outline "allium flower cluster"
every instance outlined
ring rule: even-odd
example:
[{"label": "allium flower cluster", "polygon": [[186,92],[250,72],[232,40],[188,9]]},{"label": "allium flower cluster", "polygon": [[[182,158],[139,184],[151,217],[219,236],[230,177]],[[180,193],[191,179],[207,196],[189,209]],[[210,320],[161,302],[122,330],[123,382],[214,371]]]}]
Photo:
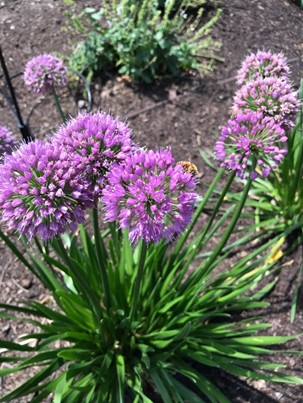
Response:
[{"label": "allium flower cluster", "polygon": [[269,51],[259,51],[255,54],[253,53],[247,56],[242,63],[242,66],[238,72],[237,77],[237,81],[238,85],[242,85],[249,81],[260,79],[268,77],[273,77],[288,78],[290,74],[290,70],[287,64],[287,61],[285,57],[282,53],[274,54]]},{"label": "allium flower cluster", "polygon": [[278,124],[268,117],[263,117],[263,114],[259,112],[249,112],[247,113],[240,113],[234,118],[228,121],[228,125],[223,127],[218,141],[215,146],[215,154],[217,159],[223,161],[220,166],[231,170],[235,170],[237,175],[243,179],[247,176],[248,169],[254,158],[256,165],[255,169],[250,172],[251,179],[255,179],[260,174],[266,178],[269,174],[271,169],[276,168],[284,156],[288,151],[283,144],[287,139],[284,129]]},{"label": "allium flower cluster", "polygon": [[109,169],[112,163],[122,163],[125,159],[132,149],[131,131],[127,124],[123,123],[109,115],[101,112],[92,114],[86,113],[80,113],[76,118],[71,120],[60,128],[54,135],[52,139],[53,144],[63,146],[69,155],[75,156],[82,170],[91,182],[95,198],[97,199],[105,183],[105,176]]},{"label": "allium flower cluster", "polygon": [[142,239],[147,243],[152,242],[158,242],[163,238],[171,240],[185,229],[192,217],[197,196],[195,192],[196,181],[190,173],[184,171],[180,164],[175,164],[171,151],[166,149],[160,149],[156,151],[146,151],[141,149],[128,156],[122,165],[114,165],[108,175],[108,183],[103,190],[102,200],[105,206],[105,219],[110,222],[118,220],[121,228],[129,228],[129,236],[131,241],[135,243]]},{"label": "allium flower cluster", "polygon": [[5,157],[4,162],[0,167],[0,207],[2,211],[2,221],[6,223],[10,230],[15,230],[29,238],[39,235],[44,240],[54,237],[59,234],[63,233],[68,229],[75,230],[76,224],[84,221],[84,214],[85,208],[90,207],[92,203],[87,192],[85,181],[81,179],[81,173],[78,168],[75,160],[70,160],[66,151],[61,147],[56,147],[48,142],[36,141],[28,144],[24,144],[16,151]]},{"label": "allium flower cluster", "polygon": [[2,126],[0,126],[0,158],[6,154],[10,154],[13,150],[13,149],[16,145],[16,141],[13,135],[6,127]]},{"label": "allium flower cluster", "polygon": [[67,69],[64,65],[62,60],[50,54],[43,54],[29,60],[25,67],[24,74],[24,79],[25,83],[29,90],[35,93],[46,93],[54,88],[60,87],[64,87],[67,82]]},{"label": "allium flower cluster", "polygon": [[290,128],[292,125],[299,107],[299,103],[296,92],[292,90],[292,86],[290,82],[282,78],[272,77],[263,78],[259,78],[255,80],[249,81],[237,91],[234,100],[234,106],[233,110],[236,115],[239,111],[245,113],[251,111],[262,112],[264,117],[266,116],[271,117],[277,123],[284,126],[286,128]]},{"label": "allium flower cluster", "polygon": [[265,177],[269,175],[270,171],[278,166],[287,151],[285,143],[287,139],[286,133],[293,125],[299,105],[297,94],[293,89],[289,78],[290,70],[283,55],[260,51],[256,54],[252,54],[245,59],[238,73],[238,82],[241,86],[234,96],[233,118],[228,121],[228,125],[222,128],[221,135],[215,146],[215,153],[218,160],[222,161],[221,166],[230,170],[234,170],[239,177],[245,178],[249,170],[251,179],[255,179],[260,174]]}]

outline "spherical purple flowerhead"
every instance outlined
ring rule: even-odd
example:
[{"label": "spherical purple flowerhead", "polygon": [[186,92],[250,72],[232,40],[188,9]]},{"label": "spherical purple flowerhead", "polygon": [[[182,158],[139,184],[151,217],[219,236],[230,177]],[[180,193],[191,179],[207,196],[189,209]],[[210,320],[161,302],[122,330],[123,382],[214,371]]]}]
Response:
[{"label": "spherical purple flowerhead", "polygon": [[124,165],[114,165],[110,171],[108,177],[109,184],[104,187],[102,200],[105,206],[105,218],[110,222],[118,220],[121,228],[129,228],[129,235],[131,242],[137,242],[142,238],[146,243],[153,242],[159,242],[163,237],[167,240],[171,240],[185,229],[191,220],[197,196],[195,191],[196,179],[189,173],[184,171],[180,164],[174,164],[174,159],[170,150],[146,151],[141,149],[126,158]]},{"label": "spherical purple flowerhead", "polygon": [[13,135],[6,127],[2,126],[0,126],[0,157],[4,156],[6,154],[10,154],[13,150],[13,149],[16,145],[16,141]]},{"label": "spherical purple flowerhead", "polygon": [[29,90],[35,93],[46,93],[54,88],[66,86],[67,80],[67,69],[64,65],[62,60],[50,54],[43,54],[33,58],[27,62],[24,72],[24,79],[25,83]]},{"label": "spherical purple flowerhead", "polygon": [[291,83],[287,80],[275,77],[264,78],[248,82],[237,91],[234,100],[234,106],[233,110],[234,114],[238,114],[240,112],[247,113],[253,111],[263,113],[263,117],[271,117],[277,123],[284,126],[285,128],[289,128],[293,125],[299,106],[299,102],[297,94],[292,88]]},{"label": "spherical purple flowerhead", "polygon": [[15,230],[29,238],[40,235],[42,239],[46,240],[64,232],[68,229],[75,230],[76,224],[84,221],[84,212],[86,207],[90,207],[92,203],[87,193],[84,181],[80,177],[76,165],[71,163],[65,150],[43,141],[35,141],[24,145],[17,150],[5,157],[4,162],[0,167],[0,208],[2,212],[2,221],[6,223],[10,230]]},{"label": "spherical purple flowerhead", "polygon": [[253,53],[247,56],[244,60],[241,68],[238,72],[237,77],[237,82],[240,86],[249,81],[269,77],[281,77],[288,78],[290,74],[290,70],[287,64],[287,61],[285,57],[282,53],[274,54],[269,51],[259,51],[255,54]]},{"label": "spherical purple flowerhead", "polygon": [[85,113],[81,113],[74,119],[63,125],[53,137],[51,142],[64,146],[67,152],[72,155],[75,154],[80,163],[82,169],[90,180],[94,189],[95,198],[98,198],[105,182],[105,176],[109,169],[112,163],[119,163],[123,162],[132,149],[131,131],[128,125],[103,112],[98,112],[93,114]]},{"label": "spherical purple flowerhead", "polygon": [[251,173],[251,178],[254,179],[260,174],[265,177],[269,176],[270,171],[278,166],[287,151],[283,144],[287,139],[284,129],[268,117],[263,117],[262,113],[251,112],[249,113],[240,113],[233,119],[228,121],[228,125],[222,128],[221,134],[215,146],[215,154],[217,159],[222,161],[221,166],[230,170],[235,170],[237,175],[243,179],[247,176],[252,160],[256,161],[256,167]]}]

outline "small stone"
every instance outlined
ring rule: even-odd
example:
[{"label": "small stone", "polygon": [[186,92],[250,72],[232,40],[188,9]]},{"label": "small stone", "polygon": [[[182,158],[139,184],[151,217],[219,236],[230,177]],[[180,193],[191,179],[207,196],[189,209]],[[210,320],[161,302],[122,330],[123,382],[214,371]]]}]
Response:
[{"label": "small stone", "polygon": [[251,380],[251,385],[255,388],[259,390],[265,389],[266,387],[266,382],[263,380],[253,380],[252,382]]},{"label": "small stone", "polygon": [[78,103],[78,107],[79,109],[83,109],[85,106],[85,101],[83,100],[79,100]]},{"label": "small stone", "polygon": [[32,285],[32,280],[30,279],[23,279],[21,282],[21,286],[26,289],[30,289]]},{"label": "small stone", "polygon": [[8,324],[6,325],[2,328],[2,332],[6,335],[8,334],[11,328],[12,327]]},{"label": "small stone", "polygon": [[29,298],[31,299],[35,299],[39,296],[38,295],[37,291],[33,290],[31,290],[28,295]]},{"label": "small stone", "polygon": [[15,30],[15,26],[13,25],[11,25],[10,28],[11,30]]},{"label": "small stone", "polygon": [[279,392],[275,392],[275,395],[278,400],[279,400],[283,397],[283,393]]}]

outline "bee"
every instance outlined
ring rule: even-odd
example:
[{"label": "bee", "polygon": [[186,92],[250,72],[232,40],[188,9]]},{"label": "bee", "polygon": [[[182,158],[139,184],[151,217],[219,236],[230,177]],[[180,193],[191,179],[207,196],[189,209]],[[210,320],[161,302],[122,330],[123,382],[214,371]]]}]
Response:
[{"label": "bee", "polygon": [[197,176],[199,172],[197,167],[196,166],[196,165],[189,161],[180,161],[176,163],[179,164],[180,164],[185,172],[187,172],[194,176]]}]

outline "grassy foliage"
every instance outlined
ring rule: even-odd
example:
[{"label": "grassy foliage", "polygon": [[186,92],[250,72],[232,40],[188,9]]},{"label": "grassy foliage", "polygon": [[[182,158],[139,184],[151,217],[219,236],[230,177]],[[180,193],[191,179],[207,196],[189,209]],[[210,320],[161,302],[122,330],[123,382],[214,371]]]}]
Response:
[{"label": "grassy foliage", "polygon": [[[282,231],[292,225],[301,222],[303,227],[303,130],[303,112],[301,104],[301,109],[298,115],[296,124],[293,130],[289,133],[287,146],[288,152],[278,169],[274,172],[266,179],[257,179],[253,185],[251,192],[252,197],[257,200],[250,203],[255,209],[255,217],[261,228],[264,221],[267,221],[266,226],[276,231]],[[300,98],[303,102],[303,79],[301,82]]]},{"label": "grassy foliage", "polygon": [[[205,228],[189,242],[188,238],[204,208],[212,196],[224,170],[220,170],[197,209],[194,221],[178,242],[168,245],[163,242],[148,246],[141,242],[135,247],[130,245],[127,231],[121,232],[112,223],[104,233],[99,233],[97,211],[94,210],[95,232],[93,238],[81,225],[77,236],[66,235],[43,245],[36,239],[39,252],[32,252],[27,246],[27,255],[21,254],[12,241],[1,231],[0,236],[18,257],[40,280],[53,296],[52,306],[36,301],[29,301],[21,306],[1,305],[1,316],[13,320],[29,322],[41,330],[23,336],[20,342],[0,341],[3,353],[0,360],[14,365],[0,370],[0,376],[6,376],[33,366],[38,367],[37,373],[0,400],[7,401],[34,393],[33,403],[42,401],[51,393],[57,402],[122,402],[130,400],[136,402],[151,402],[150,390],[167,403],[191,401],[200,403],[205,397],[214,403],[230,401],[207,375],[207,367],[213,367],[227,371],[237,376],[281,382],[303,383],[301,379],[282,372],[283,365],[267,361],[263,356],[280,351],[270,347],[291,340],[292,336],[265,336],[258,333],[271,326],[253,317],[235,319],[234,313],[268,306],[262,299],[274,287],[275,281],[261,287],[257,287],[261,278],[271,271],[277,259],[272,259],[272,248],[281,238],[274,238],[242,257],[228,269],[217,272],[216,268],[228,258],[229,252],[244,244],[248,245],[250,238],[246,236],[225,248],[243,206],[250,184],[243,191],[244,196],[236,209],[230,209],[222,216],[217,212],[233,179],[232,174]],[[215,249],[207,245],[214,237],[221,240]],[[38,340],[36,347],[30,347],[25,342],[31,339]],[[108,294],[104,288],[104,273],[107,277]],[[228,224],[222,236],[222,224],[227,221]]]},{"label": "grassy foliage", "polygon": [[[260,233],[266,232],[268,234],[281,234],[282,239],[290,241],[292,251],[299,247],[302,247],[303,231],[303,103],[303,81],[302,79],[299,94],[301,105],[294,128],[289,131],[287,138],[287,153],[278,168],[270,173],[269,177],[265,178],[260,177],[253,181],[249,194],[249,198],[246,204],[245,217],[255,220],[254,229]],[[303,273],[303,262],[298,271],[297,283],[294,291],[291,312],[291,321],[295,320],[299,291],[302,285]],[[228,201],[232,204],[237,203],[241,197],[242,193],[230,192],[227,197]],[[201,152],[202,156],[206,162],[215,169],[213,165],[205,152]]]}]

